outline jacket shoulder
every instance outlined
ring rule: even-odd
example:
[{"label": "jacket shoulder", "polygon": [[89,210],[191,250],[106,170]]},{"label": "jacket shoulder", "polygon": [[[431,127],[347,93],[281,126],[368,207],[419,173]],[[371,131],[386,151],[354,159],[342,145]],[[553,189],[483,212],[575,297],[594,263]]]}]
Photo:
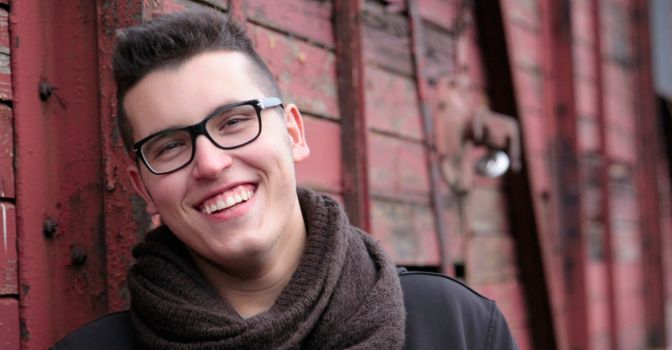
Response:
[{"label": "jacket shoulder", "polygon": [[399,274],[403,292],[406,311],[406,349],[437,349],[441,348],[458,349],[517,349],[505,320],[494,301],[484,297],[459,281],[441,274],[426,272],[411,272],[401,270]]},{"label": "jacket shoulder", "polygon": [[122,311],[109,314],[82,326],[69,334],[54,345],[51,349],[55,350],[94,349],[112,350],[121,349],[134,349],[133,332],[131,322],[130,312],[126,311]]}]

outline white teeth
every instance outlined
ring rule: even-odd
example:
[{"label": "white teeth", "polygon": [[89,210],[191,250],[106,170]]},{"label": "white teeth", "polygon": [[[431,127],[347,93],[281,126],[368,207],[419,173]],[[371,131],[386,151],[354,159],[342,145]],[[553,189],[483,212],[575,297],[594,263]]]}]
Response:
[{"label": "white teeth", "polygon": [[202,212],[208,215],[221,210],[226,209],[233,206],[237,204],[248,200],[252,197],[253,193],[252,191],[243,190],[239,193],[235,194],[232,196],[228,196],[225,198],[220,198],[215,202],[208,205],[207,204],[203,206]]}]

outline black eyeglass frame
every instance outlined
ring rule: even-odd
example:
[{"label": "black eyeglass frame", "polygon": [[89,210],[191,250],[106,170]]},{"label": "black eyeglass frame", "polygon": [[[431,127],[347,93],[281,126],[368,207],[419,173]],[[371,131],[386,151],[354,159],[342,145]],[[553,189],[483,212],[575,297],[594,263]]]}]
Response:
[{"label": "black eyeglass frame", "polygon": [[[140,140],[133,145],[132,149],[138,160],[139,158],[149,171],[156,175],[163,175],[178,171],[191,163],[195,155],[196,147],[196,138],[200,135],[204,135],[212,144],[221,149],[226,150],[230,150],[240,148],[253,142],[258,138],[262,131],[262,125],[261,112],[265,109],[279,107],[285,108],[281,99],[277,97],[265,97],[265,98],[249,100],[222,106],[218,108],[207,116],[200,122],[190,126],[165,129],[152,134]],[[225,111],[242,105],[249,105],[255,108],[256,114],[258,119],[259,127],[257,134],[250,140],[239,145],[231,147],[224,147],[215,142],[207,130],[206,125],[208,121]],[[172,170],[163,172],[159,172],[152,168],[142,152],[142,146],[147,142],[158,135],[168,132],[180,131],[185,130],[191,135],[192,149],[190,158],[181,166]]]}]

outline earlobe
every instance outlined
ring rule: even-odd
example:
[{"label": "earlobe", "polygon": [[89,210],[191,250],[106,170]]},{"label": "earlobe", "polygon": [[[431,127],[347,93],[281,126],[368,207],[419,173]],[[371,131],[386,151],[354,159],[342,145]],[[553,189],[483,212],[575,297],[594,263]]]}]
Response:
[{"label": "earlobe", "polygon": [[141,177],[140,171],[136,165],[130,165],[127,169],[128,174],[132,185],[137,194],[143,198],[146,203],[146,208],[147,212],[151,215],[157,215],[158,211]]},{"label": "earlobe", "polygon": [[308,157],[310,153],[310,150],[307,144],[302,116],[297,106],[293,104],[289,104],[285,106],[284,117],[290,141],[293,158],[295,162],[299,162]]}]

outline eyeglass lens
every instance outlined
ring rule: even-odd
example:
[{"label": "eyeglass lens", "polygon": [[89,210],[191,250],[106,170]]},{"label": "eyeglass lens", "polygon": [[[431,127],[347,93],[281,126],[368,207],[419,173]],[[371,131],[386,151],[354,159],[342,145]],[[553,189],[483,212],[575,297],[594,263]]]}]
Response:
[{"label": "eyeglass lens", "polygon": [[[234,148],[252,140],[259,134],[260,124],[256,109],[251,105],[240,105],[223,110],[208,119],[205,126],[209,137],[217,146],[224,148]],[[183,166],[191,160],[194,146],[192,133],[185,129],[167,131],[157,135],[143,144],[141,148],[142,153],[149,166],[155,171],[160,173],[174,170]]]}]

